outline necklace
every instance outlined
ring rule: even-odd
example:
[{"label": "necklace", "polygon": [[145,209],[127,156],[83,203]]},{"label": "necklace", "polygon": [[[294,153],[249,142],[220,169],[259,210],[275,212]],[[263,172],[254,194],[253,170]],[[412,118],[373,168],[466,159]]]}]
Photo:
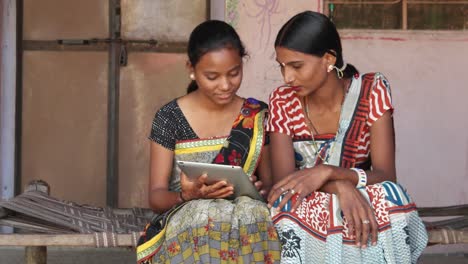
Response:
[{"label": "necklace", "polygon": [[312,146],[314,153],[315,156],[321,160],[323,164],[328,164],[328,160],[332,153],[333,153],[335,144],[335,138],[331,144],[330,150],[326,155],[324,158],[317,143],[314,136],[314,129],[317,134],[319,134],[317,130],[314,126],[309,116],[309,110],[307,96],[305,96],[303,100],[303,105],[305,105],[305,112],[306,120],[309,126],[309,131],[311,134],[312,142]]},{"label": "necklace", "polygon": [[[338,128],[336,133],[335,136],[330,144],[331,144],[330,149],[331,150],[327,152],[325,157],[324,158],[318,145],[315,139],[314,134],[314,130],[317,135],[318,131],[313,124],[311,120],[309,115],[309,111],[308,96],[304,96],[302,104],[303,103],[305,111],[306,121],[307,121],[309,126],[308,126],[311,134],[313,151],[315,152],[314,155],[321,160],[323,164],[328,164],[328,161],[331,155],[333,154],[336,143],[336,139],[340,130],[340,122],[341,114],[340,112],[340,117],[338,121]],[[341,108],[342,110],[343,106],[346,92],[345,94],[344,92],[343,97],[341,104]]]}]

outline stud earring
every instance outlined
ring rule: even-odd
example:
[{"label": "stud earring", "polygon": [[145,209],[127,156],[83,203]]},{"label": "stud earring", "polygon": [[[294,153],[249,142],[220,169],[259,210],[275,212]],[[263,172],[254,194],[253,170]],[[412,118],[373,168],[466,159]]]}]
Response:
[{"label": "stud earring", "polygon": [[329,65],[327,69],[327,73],[328,73],[332,71],[334,67],[333,65]]},{"label": "stud earring", "polygon": [[189,77],[191,78],[189,79],[195,80],[195,77],[194,73],[190,73]]}]

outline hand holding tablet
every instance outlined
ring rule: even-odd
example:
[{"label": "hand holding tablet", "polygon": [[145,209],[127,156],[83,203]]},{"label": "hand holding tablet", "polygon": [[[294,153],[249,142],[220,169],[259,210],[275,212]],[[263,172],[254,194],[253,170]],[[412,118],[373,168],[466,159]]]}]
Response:
[{"label": "hand holding tablet", "polygon": [[234,186],[234,193],[231,198],[235,198],[239,196],[248,196],[252,198],[257,200],[264,201],[263,197],[259,193],[249,178],[244,172],[242,168],[238,166],[224,165],[207,163],[203,163],[186,161],[177,161],[177,163],[180,168],[189,178],[194,179],[198,178],[201,174],[207,174],[208,178],[208,183],[213,183],[219,181],[225,181]]}]

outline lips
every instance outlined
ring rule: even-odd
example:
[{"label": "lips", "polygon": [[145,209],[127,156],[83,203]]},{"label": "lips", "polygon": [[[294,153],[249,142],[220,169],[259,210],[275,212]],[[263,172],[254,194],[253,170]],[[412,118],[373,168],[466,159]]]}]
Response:
[{"label": "lips", "polygon": [[230,94],[221,94],[217,95],[217,97],[223,100],[224,100],[228,99],[232,97],[232,94],[228,93]]}]

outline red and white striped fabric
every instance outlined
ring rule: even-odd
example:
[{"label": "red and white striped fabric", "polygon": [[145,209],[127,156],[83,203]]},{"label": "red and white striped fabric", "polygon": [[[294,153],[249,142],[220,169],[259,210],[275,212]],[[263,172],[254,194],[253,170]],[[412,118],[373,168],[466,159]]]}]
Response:
[{"label": "red and white striped fabric", "polygon": [[[310,132],[306,124],[305,116],[300,99],[296,93],[292,88],[285,86],[276,88],[271,94],[269,101],[269,117],[266,128],[268,132],[276,132],[289,135],[293,139],[302,138],[311,136]],[[369,98],[369,110],[367,117],[366,126],[362,129],[359,141],[358,152],[356,158],[356,163],[364,162],[368,159],[370,150],[370,126],[388,111],[393,112],[393,108],[389,83],[382,74],[377,74]],[[324,137],[327,138],[328,135],[314,135],[317,141]],[[363,97],[361,100],[365,100]]]},{"label": "red and white striped fabric", "polygon": [[270,96],[269,101],[269,116],[266,128],[268,132],[277,132],[286,134],[292,137],[296,137],[310,135],[308,128],[305,121],[304,111],[303,111],[300,100],[295,91],[291,87],[283,86],[274,90]]},{"label": "red and white striped fabric", "polygon": [[382,117],[385,112],[389,110],[393,112],[393,108],[391,95],[390,86],[386,78],[382,75],[377,75],[374,86],[371,93],[370,98],[370,106],[368,118],[367,123],[370,126],[381,117]]}]

